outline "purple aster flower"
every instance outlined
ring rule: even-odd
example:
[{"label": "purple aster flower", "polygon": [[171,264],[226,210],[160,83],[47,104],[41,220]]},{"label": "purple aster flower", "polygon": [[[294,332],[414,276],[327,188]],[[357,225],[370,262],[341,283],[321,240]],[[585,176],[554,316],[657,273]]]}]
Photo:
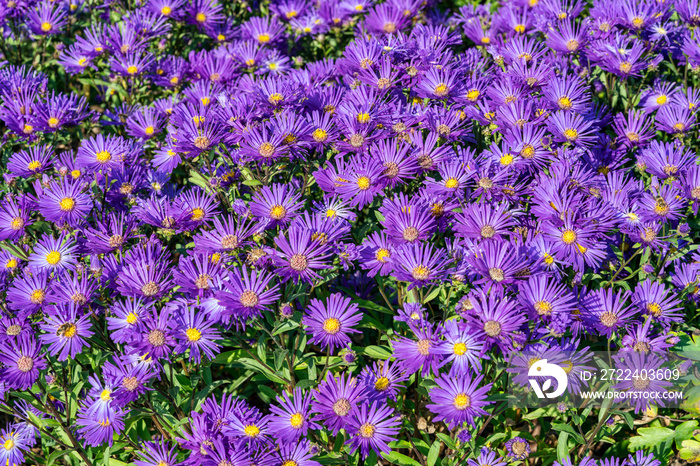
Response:
[{"label": "purple aster flower", "polygon": [[304,203],[300,201],[300,195],[294,192],[289,186],[280,184],[273,184],[271,188],[264,186],[253,198],[250,204],[251,213],[255,216],[262,219],[267,219],[271,222],[268,226],[273,227],[278,225],[283,226],[287,226],[301,208],[303,208]]},{"label": "purple aster flower", "polygon": [[47,220],[60,224],[66,223],[73,227],[77,227],[84,219],[92,207],[92,202],[90,196],[86,193],[82,193],[83,187],[82,183],[76,182],[72,182],[69,177],[64,177],[63,182],[51,182],[48,188],[43,191],[39,197],[38,208],[40,212]]},{"label": "purple aster flower", "polygon": [[524,439],[520,437],[515,437],[505,442],[505,447],[509,457],[511,457],[517,460],[523,460],[529,456],[531,449],[529,443]]},{"label": "purple aster flower", "polygon": [[47,316],[45,322],[40,325],[41,329],[47,333],[40,335],[39,338],[42,343],[49,345],[48,350],[52,356],[58,356],[59,361],[66,360],[68,357],[73,358],[82,351],[83,348],[88,345],[86,339],[91,337],[93,334],[89,320],[89,315],[78,316],[78,308],[72,302],[71,304],[52,307],[51,311]]},{"label": "purple aster flower", "polygon": [[467,464],[470,466],[504,466],[508,463],[505,461],[498,461],[501,459],[497,455],[495,451],[493,451],[488,448],[482,448],[479,456],[475,459],[469,459]]},{"label": "purple aster flower", "polygon": [[14,340],[7,340],[0,344],[0,361],[4,366],[0,371],[0,381],[4,382],[8,387],[18,390],[29,390],[39,378],[39,372],[47,367],[44,357],[41,354],[41,346],[33,337],[26,335]]},{"label": "purple aster flower", "polygon": [[119,136],[110,136],[104,137],[101,133],[96,136],[83,140],[76,156],[76,166],[81,168],[83,167],[97,171],[106,171],[113,168],[117,168],[126,162],[130,151],[130,147],[126,140]]},{"label": "purple aster flower", "polygon": [[114,357],[114,364],[108,361],[104,365],[104,376],[106,384],[113,388],[114,393],[112,394],[113,402],[119,407],[124,407],[129,403],[138,399],[151,389],[145,385],[156,376],[157,372],[153,366],[131,362],[128,357]]},{"label": "purple aster flower", "polygon": [[113,442],[114,433],[119,434],[124,430],[124,423],[123,419],[127,412],[121,409],[115,409],[114,413],[111,419],[97,419],[87,416],[83,413],[79,411],[76,423],[79,427],[78,432],[81,438],[85,440],[86,444],[90,446],[97,447],[107,442],[111,446]]},{"label": "purple aster flower", "polygon": [[384,232],[382,231],[370,234],[363,243],[360,252],[361,257],[360,266],[367,271],[368,277],[373,277],[378,274],[384,276],[390,273],[393,268],[391,260],[394,251],[394,247]]},{"label": "purple aster flower", "polygon": [[388,454],[391,450],[388,444],[396,439],[395,436],[399,433],[401,422],[399,417],[394,415],[393,409],[387,405],[381,405],[375,401],[371,405],[365,401],[361,406],[353,410],[347,424],[347,429],[350,439],[346,441],[346,445],[350,445],[352,454],[359,449],[363,459],[368,457],[370,450],[379,454],[383,453]]},{"label": "purple aster flower", "polygon": [[314,399],[312,407],[312,412],[316,414],[316,418],[327,428],[332,431],[335,436],[341,428],[346,428],[350,413],[354,409],[365,399],[364,386],[358,383],[356,379],[350,373],[342,374],[336,377],[329,370],[325,380],[318,386],[318,391],[314,392]]},{"label": "purple aster flower", "polygon": [[623,327],[633,320],[639,311],[626,303],[630,293],[627,291],[615,293],[612,289],[603,289],[590,292],[582,301],[582,304],[585,309],[584,319],[589,329],[595,330],[605,337],[610,338],[614,332]]},{"label": "purple aster flower", "polygon": [[313,239],[310,231],[298,228],[290,228],[286,236],[280,234],[275,239],[275,243],[280,250],[273,258],[275,263],[278,267],[278,274],[285,280],[293,279],[297,284],[300,278],[309,283],[320,278],[316,270],[329,268],[327,261],[330,254],[328,243],[323,244]]},{"label": "purple aster flower", "polygon": [[142,450],[144,451],[135,451],[139,458],[134,461],[136,466],[158,466],[162,464],[169,466],[179,466],[183,464],[177,461],[177,452],[175,446],[170,446],[168,442],[161,438],[159,441],[148,441],[143,443]]},{"label": "purple aster flower", "polygon": [[352,303],[351,297],[344,297],[338,293],[332,293],[325,302],[312,298],[302,323],[307,326],[307,333],[311,335],[310,343],[318,344],[323,350],[328,349],[332,352],[337,348],[346,347],[350,342],[349,334],[362,332],[351,328],[359,323],[362,317],[357,304]]},{"label": "purple aster flower", "polygon": [[7,240],[16,241],[25,235],[25,229],[35,222],[30,219],[29,215],[32,209],[31,204],[28,198],[24,197],[17,200],[7,195],[0,204],[0,240]]},{"label": "purple aster flower", "polygon": [[444,339],[435,350],[436,354],[444,355],[444,359],[440,366],[441,367],[452,362],[449,374],[452,377],[460,377],[481,371],[482,366],[480,359],[490,359],[485,353],[483,338],[483,334],[473,328],[465,324],[461,324],[454,320],[448,320],[444,326]]},{"label": "purple aster flower", "polygon": [[74,242],[70,241],[65,234],[57,239],[49,236],[44,236],[35,246],[33,251],[28,260],[31,267],[36,270],[41,271],[61,271],[75,265],[77,256],[73,255],[77,248]]},{"label": "purple aster flower", "polygon": [[30,438],[24,435],[13,426],[9,426],[0,431],[0,444],[4,448],[0,448],[0,462],[8,466],[18,466],[25,462],[23,451],[29,450],[30,446]]},{"label": "purple aster flower", "polygon": [[641,312],[650,316],[651,320],[660,322],[664,325],[668,325],[674,322],[682,322],[682,303],[661,283],[649,280],[645,280],[636,288],[631,298],[633,303]]},{"label": "purple aster flower", "polygon": [[226,308],[226,312],[244,321],[249,318],[259,316],[262,311],[271,311],[270,306],[280,298],[279,285],[275,284],[268,288],[270,282],[274,279],[274,275],[265,271],[249,270],[244,266],[240,269],[233,269],[224,281],[222,290],[214,292],[221,305]]},{"label": "purple aster flower", "polygon": [[416,287],[423,287],[430,283],[445,279],[451,273],[449,266],[451,259],[439,249],[436,250],[430,243],[405,244],[397,248],[391,260],[394,267],[393,276],[400,281],[404,281],[409,283],[409,289]]},{"label": "purple aster flower", "polygon": [[154,310],[145,314],[143,321],[143,329],[139,336],[135,338],[130,344],[141,354],[147,354],[157,360],[161,358],[169,357],[175,344],[175,335],[172,329],[171,322],[173,318],[169,308],[165,307],[158,313]]},{"label": "purple aster flower", "polygon": [[380,361],[376,361],[370,366],[366,366],[360,374],[359,379],[365,388],[366,395],[371,402],[378,401],[386,402],[387,399],[395,400],[401,388],[401,383],[408,380],[408,376],[400,370],[398,361],[393,363],[388,360]]},{"label": "purple aster flower", "polygon": [[478,388],[484,377],[479,375],[474,379],[469,375],[463,377],[453,378],[442,376],[436,379],[437,386],[430,391],[431,404],[425,406],[437,416],[432,421],[437,422],[443,420],[449,424],[461,425],[466,422],[475,428],[475,419],[488,413],[482,408],[492,403],[485,401],[492,384]]},{"label": "purple aster flower", "polygon": [[488,295],[481,293],[476,295],[472,301],[473,309],[469,323],[477,330],[482,331],[486,336],[486,346],[489,348],[497,345],[505,352],[509,351],[513,345],[513,339],[517,330],[520,328],[525,320],[523,315],[519,313],[515,308],[516,302],[504,296],[497,296],[498,293],[489,293]]},{"label": "purple aster flower", "polygon": [[621,402],[628,401],[634,406],[635,413],[640,413],[645,411],[653,404],[663,407],[665,406],[663,395],[673,385],[670,381],[650,376],[656,373],[658,369],[662,368],[667,361],[650,352],[623,352],[614,357],[614,364],[615,370],[622,374],[632,374],[632,376],[624,378],[612,387],[614,390],[626,392],[625,396],[617,400]]},{"label": "purple aster flower", "polygon": [[438,338],[440,335],[440,331],[435,329],[431,323],[423,326],[411,325],[412,321],[409,321],[409,326],[414,333],[415,339],[398,336],[397,340],[392,342],[394,352],[394,356],[401,367],[408,375],[413,374],[422,369],[421,374],[424,377],[428,377],[431,371],[435,374],[439,374],[439,368],[441,364],[440,347],[441,343]]},{"label": "purple aster flower", "polygon": [[286,392],[276,398],[279,405],[273,405],[269,408],[272,414],[269,423],[269,428],[274,430],[276,437],[285,442],[296,442],[300,436],[305,437],[309,428],[314,429],[318,429],[319,425],[309,420],[309,408],[311,400],[311,393],[304,394],[300,388],[295,388],[291,400]]},{"label": "purple aster flower", "polygon": [[49,169],[54,156],[52,147],[48,145],[36,145],[22,151],[17,152],[11,155],[7,165],[7,168],[13,175],[28,178],[41,173]]},{"label": "purple aster flower", "polygon": [[7,292],[7,303],[9,308],[18,311],[29,313],[35,312],[44,305],[48,292],[48,272],[40,272],[31,274],[26,273],[22,276],[16,278]]},{"label": "purple aster flower", "polygon": [[188,348],[190,360],[200,364],[202,354],[206,355],[209,359],[213,359],[221,347],[214,341],[222,339],[219,333],[213,326],[213,322],[207,321],[206,314],[202,312],[196,313],[194,308],[185,305],[181,306],[178,305],[174,314],[177,318],[176,334],[175,337],[179,340],[178,344],[174,350],[177,353],[184,353]]},{"label": "purple aster flower", "polygon": [[282,445],[278,453],[277,463],[284,465],[313,466],[321,466],[321,463],[318,462],[311,459],[314,455],[313,451],[307,439],[302,439],[301,441]]},{"label": "purple aster flower", "polygon": [[115,317],[107,317],[107,324],[110,338],[117,343],[127,343],[143,331],[143,320],[144,316],[152,312],[151,307],[140,299],[133,300],[128,299],[115,302],[109,312]]},{"label": "purple aster flower", "polygon": [[554,135],[555,141],[564,143],[568,142],[578,146],[587,147],[591,146],[594,142],[596,137],[594,129],[591,121],[586,121],[582,116],[572,112],[568,112],[561,110],[555,113],[547,120],[550,132]]}]

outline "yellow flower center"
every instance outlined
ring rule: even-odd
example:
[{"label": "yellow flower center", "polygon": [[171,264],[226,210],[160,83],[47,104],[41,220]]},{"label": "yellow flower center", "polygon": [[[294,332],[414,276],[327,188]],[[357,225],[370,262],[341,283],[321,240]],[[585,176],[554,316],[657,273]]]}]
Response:
[{"label": "yellow flower center", "polygon": [[111,160],[112,156],[110,152],[106,151],[101,151],[97,153],[95,157],[98,162],[103,164]]},{"label": "yellow flower center", "polygon": [[64,197],[58,204],[64,212],[70,212],[75,206],[75,201],[76,200],[71,197]]},{"label": "yellow flower center", "polygon": [[563,97],[559,98],[557,102],[559,107],[562,109],[567,110],[571,109],[571,108],[573,104],[571,100],[568,96],[561,96]]},{"label": "yellow flower center", "polygon": [[107,389],[105,389],[101,392],[100,397],[100,399],[105,402],[110,400],[111,398],[111,391]]},{"label": "yellow flower center", "polygon": [[524,24],[519,24],[514,27],[515,32],[521,34],[525,32],[526,28]]},{"label": "yellow flower center", "polygon": [[137,66],[133,65],[130,65],[127,69],[127,73],[131,75],[137,74],[138,70]]},{"label": "yellow flower center", "polygon": [[173,85],[177,85],[179,81],[179,77],[175,76],[170,79],[170,83]]},{"label": "yellow flower center", "polygon": [[145,133],[148,135],[152,135],[154,133],[155,129],[153,126],[147,126],[149,127],[145,128]]},{"label": "yellow flower center", "polygon": [[572,142],[576,140],[578,137],[578,133],[576,129],[570,128],[565,130],[563,134],[567,139],[567,140]]},{"label": "yellow flower center", "polygon": [[441,83],[436,86],[434,90],[434,94],[439,97],[444,97],[448,94],[449,90],[449,88],[446,84],[442,83]]},{"label": "yellow flower center", "polygon": [[205,214],[204,210],[198,207],[197,207],[192,210],[191,220],[198,221],[202,219],[205,215]]},{"label": "yellow flower center", "polygon": [[461,393],[456,396],[455,397],[453,401],[453,405],[456,409],[460,410],[464,410],[470,406],[470,397],[463,393]]},{"label": "yellow flower center", "polygon": [[196,16],[196,21],[200,23],[204,23],[206,20],[207,19],[205,14],[200,12]]},{"label": "yellow flower center", "polygon": [[42,304],[45,298],[46,292],[42,289],[36,289],[31,293],[30,297],[30,301],[34,304]]},{"label": "yellow flower center", "polygon": [[32,171],[36,171],[41,168],[41,163],[38,161],[33,161],[28,164],[28,169]]},{"label": "yellow flower center", "polygon": [[480,95],[480,93],[478,89],[472,89],[467,93],[466,97],[468,100],[473,102],[477,100]]},{"label": "yellow flower center", "polygon": [[551,315],[553,308],[552,304],[546,301],[539,301],[534,304],[535,311],[536,310],[539,315]]},{"label": "yellow flower center", "polygon": [[5,266],[6,266],[7,269],[12,269],[18,266],[18,262],[16,259],[12,258],[7,261]]},{"label": "yellow flower center", "polygon": [[385,248],[381,248],[379,249],[378,249],[375,256],[377,261],[382,263],[386,263],[387,259],[391,256],[390,252],[386,249]]},{"label": "yellow flower center", "polygon": [[550,254],[546,253],[544,255],[544,261],[547,265],[551,265],[554,263],[554,259]]},{"label": "yellow flower center", "polygon": [[507,166],[513,163],[513,156],[509,153],[506,154],[504,154],[500,159],[501,166],[502,165]]},{"label": "yellow flower center", "polygon": [[459,181],[455,178],[448,178],[445,183],[445,187],[449,189],[454,189],[458,187],[459,185]]},{"label": "yellow flower center", "polygon": [[15,445],[14,440],[13,438],[9,438],[4,442],[3,447],[8,451],[13,449]]},{"label": "yellow flower center", "polygon": [[381,377],[376,380],[376,381],[374,385],[375,389],[379,391],[385,391],[388,387],[390,382],[388,378],[386,377]]},{"label": "yellow flower center", "polygon": [[167,6],[163,6],[161,10],[161,13],[166,16],[170,15],[172,11],[171,7]]},{"label": "yellow flower center", "polygon": [[189,341],[195,342],[200,340],[201,338],[201,333],[198,329],[194,328],[188,328],[185,333]]},{"label": "yellow flower center", "polygon": [[290,423],[292,427],[297,429],[301,427],[304,421],[304,416],[300,413],[294,413],[290,418]]},{"label": "yellow flower center", "polygon": [[41,26],[42,31],[47,32],[49,32],[52,28],[52,27],[51,23],[47,22],[43,22]]},{"label": "yellow flower center", "polygon": [[50,117],[48,120],[48,126],[51,128],[56,128],[59,124],[59,119],[54,117]]},{"label": "yellow flower center", "polygon": [[138,316],[134,313],[132,312],[128,314],[126,318],[126,322],[131,325],[134,325],[138,320]]},{"label": "yellow flower center", "polygon": [[333,335],[338,333],[340,330],[341,325],[340,321],[336,318],[329,318],[324,321],[323,327],[324,331],[328,333]]},{"label": "yellow flower center", "polygon": [[61,259],[61,253],[57,251],[50,251],[45,257],[47,263],[51,265],[55,265],[59,263]]},{"label": "yellow flower center", "polygon": [[568,245],[572,244],[576,241],[577,237],[577,233],[572,230],[568,229],[562,233],[562,237],[561,237],[563,242]]},{"label": "yellow flower center", "polygon": [[253,425],[248,425],[244,427],[244,433],[247,437],[254,438],[258,436],[260,432],[260,430],[257,426]]},{"label": "yellow flower center", "polygon": [[71,338],[75,336],[77,332],[77,328],[74,324],[70,323],[65,328],[62,332],[62,335],[66,338]]},{"label": "yellow flower center", "polygon": [[461,356],[465,354],[467,350],[467,347],[465,343],[460,342],[453,345],[453,353],[458,356]]},{"label": "yellow flower center", "polygon": [[357,185],[360,190],[366,190],[370,188],[371,182],[369,178],[364,176],[357,178]]},{"label": "yellow flower center", "polygon": [[265,33],[258,35],[258,41],[261,43],[266,43],[270,41],[270,35],[266,33]]},{"label": "yellow flower center", "polygon": [[284,218],[286,214],[286,210],[283,206],[279,205],[275,205],[270,211],[270,216],[274,219],[279,220]]},{"label": "yellow flower center", "polygon": [[359,113],[356,118],[358,122],[359,123],[364,124],[369,122],[371,118],[369,114],[367,113]]},{"label": "yellow flower center", "polygon": [[369,423],[365,423],[360,427],[359,432],[360,435],[365,438],[372,438],[374,435],[376,429],[375,426]]}]

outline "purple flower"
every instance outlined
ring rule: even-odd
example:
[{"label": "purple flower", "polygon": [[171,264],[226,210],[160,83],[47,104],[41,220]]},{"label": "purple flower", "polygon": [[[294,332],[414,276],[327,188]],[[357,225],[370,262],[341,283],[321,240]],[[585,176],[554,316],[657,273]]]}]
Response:
[{"label": "purple flower", "polygon": [[347,429],[350,439],[346,441],[353,453],[359,449],[364,460],[372,450],[378,454],[391,452],[388,442],[396,440],[395,436],[399,433],[401,423],[399,417],[395,415],[391,406],[365,402],[354,410],[347,424]]},{"label": "purple flower", "polygon": [[312,337],[308,342],[318,344],[323,350],[328,349],[333,353],[335,349],[347,346],[350,342],[349,334],[362,332],[351,328],[359,323],[362,317],[357,304],[353,304],[351,299],[338,293],[333,293],[327,299],[325,303],[316,299],[312,299],[303,320],[304,325],[308,327],[307,331]]},{"label": "purple flower", "polygon": [[442,376],[436,379],[437,386],[430,391],[430,398],[432,403],[427,405],[428,409],[436,415],[434,422],[443,420],[449,424],[455,424],[460,425],[466,422],[475,428],[475,418],[488,414],[483,408],[489,404],[486,400],[486,396],[492,385],[488,384],[478,388],[484,376],[478,376],[474,379],[469,375],[463,377],[453,378]]}]

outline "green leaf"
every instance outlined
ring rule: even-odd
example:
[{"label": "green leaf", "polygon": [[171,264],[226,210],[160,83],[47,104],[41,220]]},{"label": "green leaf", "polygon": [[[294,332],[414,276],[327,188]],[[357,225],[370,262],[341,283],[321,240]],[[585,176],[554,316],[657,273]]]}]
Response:
[{"label": "green leaf", "polygon": [[682,442],[692,437],[695,430],[698,426],[698,421],[694,420],[690,420],[682,423],[675,428],[674,439],[677,448],[681,449]]},{"label": "green leaf", "polygon": [[552,425],[552,429],[563,432],[566,432],[572,435],[576,442],[582,445],[586,443],[584,438],[570,425],[566,424],[557,423]]},{"label": "green leaf", "polygon": [[563,463],[565,459],[569,458],[569,454],[568,443],[569,433],[564,431],[560,431],[557,444],[557,458],[560,463]]},{"label": "green leaf", "polygon": [[689,462],[700,462],[700,442],[692,439],[682,441],[682,448],[679,452],[680,458]]},{"label": "green leaf", "polygon": [[441,291],[441,287],[437,287],[431,291],[428,295],[423,298],[423,304],[425,304],[431,301],[439,295]]},{"label": "green leaf", "polygon": [[380,346],[372,345],[360,350],[358,347],[358,353],[363,354],[372,358],[377,359],[390,359],[393,353],[389,346]]},{"label": "green leaf", "polygon": [[404,466],[422,466],[419,462],[405,455],[399,453],[393,450],[390,454],[386,455],[387,454],[382,454],[388,461]]},{"label": "green leaf", "polygon": [[441,445],[441,441],[437,440],[431,445],[429,452],[427,456],[427,466],[433,466],[435,465],[438,458],[439,453]]},{"label": "green leaf", "polygon": [[665,427],[647,427],[645,428],[639,428],[637,431],[640,435],[630,438],[630,443],[629,447],[631,451],[633,451],[644,448],[652,448],[661,444],[667,440],[671,439],[674,435],[674,431]]}]

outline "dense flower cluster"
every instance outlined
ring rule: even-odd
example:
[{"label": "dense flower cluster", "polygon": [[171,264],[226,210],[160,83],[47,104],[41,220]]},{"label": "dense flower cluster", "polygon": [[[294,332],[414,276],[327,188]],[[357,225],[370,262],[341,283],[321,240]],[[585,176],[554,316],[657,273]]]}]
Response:
[{"label": "dense flower cluster", "polygon": [[[528,459],[532,446],[561,452],[550,439],[533,440],[519,411],[504,406],[505,376],[528,388],[527,370],[540,359],[565,366],[574,394],[589,386],[580,374],[591,362],[593,349],[620,349],[622,368],[658,370],[689,331],[700,295],[700,255],[695,251],[700,174],[696,150],[700,41],[694,37],[700,11],[697,0],[649,1],[512,0],[497,8],[414,0],[285,0],[253,5],[209,0],[150,0],[137,4],[75,0],[1,0],[0,21],[3,39],[0,84],[4,180],[0,212],[0,285],[4,303],[0,311],[0,393],[10,424],[0,432],[0,464],[44,461],[44,440],[89,465],[120,459],[142,466],[226,465],[411,464],[497,466]],[[577,420],[590,432],[560,465],[657,466],[661,461],[641,452],[599,460],[590,456],[610,425],[589,411]],[[629,407],[634,415],[652,417],[665,403],[640,396]],[[670,384],[643,378],[617,388],[642,392],[665,390]],[[558,405],[554,418],[576,409]]]}]

